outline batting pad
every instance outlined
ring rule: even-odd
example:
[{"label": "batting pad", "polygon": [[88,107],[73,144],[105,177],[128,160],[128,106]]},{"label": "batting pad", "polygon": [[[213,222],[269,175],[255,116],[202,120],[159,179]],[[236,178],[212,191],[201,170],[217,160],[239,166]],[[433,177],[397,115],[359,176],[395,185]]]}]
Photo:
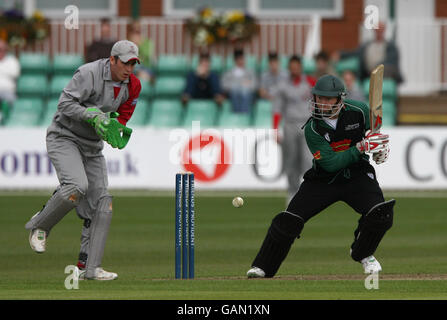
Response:
[{"label": "batting pad", "polygon": [[25,228],[29,230],[39,228],[49,233],[52,228],[71,210],[77,206],[84,195],[75,185],[71,184],[62,185],[53,195],[48,201],[40,212],[31,218],[31,220],[26,223]]},{"label": "batting pad", "polygon": [[288,212],[282,212],[273,219],[267,234],[257,255],[252,264],[252,266],[261,268],[265,273],[265,278],[273,277],[286,257],[294,241],[300,234],[304,226],[304,222],[302,218]]},{"label": "batting pad", "polygon": [[375,206],[364,216],[359,221],[359,225],[357,229],[354,233],[355,239],[351,247],[351,256],[353,260],[360,261],[368,256],[373,255],[386,232],[392,227],[393,221],[393,214],[394,216],[393,208],[395,204],[395,200],[394,199],[379,204]]},{"label": "batting pad", "polygon": [[108,233],[112,217],[112,196],[104,196],[99,199],[96,212],[93,217],[90,229],[90,234],[89,249],[86,268],[86,278],[95,278],[95,269],[101,266],[103,256]]}]

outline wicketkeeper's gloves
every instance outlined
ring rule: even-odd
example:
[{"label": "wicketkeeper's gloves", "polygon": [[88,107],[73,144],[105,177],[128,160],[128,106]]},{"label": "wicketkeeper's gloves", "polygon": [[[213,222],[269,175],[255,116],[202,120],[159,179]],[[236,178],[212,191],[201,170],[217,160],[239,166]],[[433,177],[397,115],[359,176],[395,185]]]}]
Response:
[{"label": "wicketkeeper's gloves", "polygon": [[110,115],[110,122],[108,126],[108,135],[107,141],[112,147],[122,149],[126,146],[129,140],[132,133],[132,129],[123,125],[116,119],[120,114],[116,112],[112,112]]},{"label": "wicketkeeper's gloves", "polygon": [[369,153],[374,154],[376,153],[385,151],[387,148],[389,140],[389,135],[385,134],[377,133],[369,133],[364,139],[356,144],[357,149],[362,153]]},{"label": "wicketkeeper's gloves", "polygon": [[110,122],[110,113],[105,113],[100,110],[97,108],[86,108],[86,109],[83,114],[83,119],[93,127],[98,135],[100,137],[104,140],[106,140],[107,136],[106,136],[108,129],[107,125],[108,126]]},{"label": "wicketkeeper's gloves", "polygon": [[118,122],[116,119],[119,115],[117,112],[111,112],[105,113],[97,108],[87,108],[84,112],[83,116],[84,120],[92,126],[95,130],[99,137],[108,143],[114,148],[123,149],[127,144],[129,140],[132,133],[132,129],[125,126]]}]

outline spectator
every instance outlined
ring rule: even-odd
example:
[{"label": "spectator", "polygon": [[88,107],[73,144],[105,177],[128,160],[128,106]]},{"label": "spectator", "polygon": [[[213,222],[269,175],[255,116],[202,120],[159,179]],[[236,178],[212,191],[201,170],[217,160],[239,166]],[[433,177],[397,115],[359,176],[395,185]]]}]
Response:
[{"label": "spectator", "polygon": [[353,71],[349,70],[345,70],[342,75],[344,83],[347,93],[346,98],[349,99],[357,100],[362,101],[366,101],[364,94],[359,84]]},{"label": "spectator", "polygon": [[300,181],[306,169],[310,164],[311,160],[310,155],[307,150],[303,130],[300,129],[306,122],[309,117],[309,101],[311,98],[311,89],[315,84],[315,79],[302,73],[301,57],[294,55],[289,60],[289,74],[288,78],[279,84],[275,93],[273,105],[274,109],[273,128],[278,129],[281,119],[284,119],[282,144],[283,156],[283,165],[288,181],[288,187],[289,201],[296,192],[300,185]]},{"label": "spectator", "polygon": [[278,54],[275,52],[270,52],[268,56],[268,70],[264,72],[261,76],[260,87],[258,92],[260,98],[269,100],[273,100],[274,91],[278,84],[283,80],[287,79],[287,72],[280,69],[280,66],[278,58]]},{"label": "spectator", "polygon": [[380,22],[378,27],[375,31],[375,39],[362,44],[360,47],[353,51],[335,53],[334,58],[337,60],[347,58],[354,56],[358,56],[360,60],[360,81],[369,78],[371,71],[378,65],[383,63],[385,67],[384,72],[384,78],[393,78],[399,85],[403,80],[400,72],[399,63],[399,52],[397,46],[391,41],[387,41],[385,38],[385,31],[386,25],[382,22]]},{"label": "spectator", "polygon": [[143,37],[141,31],[141,26],[139,22],[135,21],[130,28],[130,33],[128,39],[137,45],[139,49],[140,64],[135,67],[135,73],[138,78],[143,81],[148,81],[153,82],[154,78],[154,74],[152,70],[153,57],[154,53],[154,45],[151,39]]},{"label": "spectator", "polygon": [[4,40],[0,39],[0,102],[4,100],[9,103],[13,103],[16,98],[16,81],[20,74],[20,65],[17,59],[14,55],[10,54],[8,56],[8,44]]},{"label": "spectator", "polygon": [[245,59],[243,49],[236,49],[234,52],[234,59],[235,63],[234,67],[223,75],[222,83],[224,91],[226,92],[230,99],[233,107],[233,112],[250,113],[252,107],[257,84],[256,82],[256,78],[253,72],[245,68]]},{"label": "spectator", "polygon": [[223,100],[223,96],[221,93],[219,76],[214,72],[210,70],[210,55],[207,53],[201,53],[199,57],[199,62],[196,70],[190,72],[187,76],[186,86],[184,92],[182,96],[182,100],[185,104],[191,99],[214,99],[219,105]]},{"label": "spectator", "polygon": [[89,45],[86,50],[86,62],[92,62],[98,60],[98,59],[109,58],[111,50],[116,40],[112,39],[111,34],[111,30],[110,19],[106,18],[101,19],[101,24],[100,28],[101,32],[100,39],[96,40]]},{"label": "spectator", "polygon": [[328,54],[324,51],[320,51],[315,57],[316,69],[313,75],[315,79],[317,79],[326,74],[335,75],[336,75],[336,73],[334,69],[331,61]]}]

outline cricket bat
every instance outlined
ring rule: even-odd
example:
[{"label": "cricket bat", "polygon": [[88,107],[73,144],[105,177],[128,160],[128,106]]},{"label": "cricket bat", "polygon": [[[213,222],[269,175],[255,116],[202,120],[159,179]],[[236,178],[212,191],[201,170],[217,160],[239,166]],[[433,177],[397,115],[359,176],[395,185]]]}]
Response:
[{"label": "cricket bat", "polygon": [[370,78],[369,95],[370,117],[370,128],[372,133],[376,133],[380,131],[382,124],[382,91],[383,81],[384,65],[380,63],[371,73]]}]

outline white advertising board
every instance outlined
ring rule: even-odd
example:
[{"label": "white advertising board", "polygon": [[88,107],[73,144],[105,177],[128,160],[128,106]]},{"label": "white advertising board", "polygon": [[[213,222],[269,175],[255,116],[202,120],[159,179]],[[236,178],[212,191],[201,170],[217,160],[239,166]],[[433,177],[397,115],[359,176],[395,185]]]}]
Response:
[{"label": "white advertising board", "polygon": [[[194,171],[197,189],[286,189],[287,180],[281,172],[281,151],[270,132],[250,129],[236,131],[211,129],[199,131],[179,129],[164,130],[149,128],[136,128],[128,145],[122,151],[105,146],[104,153],[107,161],[109,176],[109,187],[115,189],[173,189],[175,172]],[[385,130],[391,137],[391,152],[389,160],[380,166],[374,164],[381,186],[385,189],[447,189],[447,128],[399,127]],[[0,189],[29,189],[52,188],[58,185],[56,174],[46,153],[45,137],[46,133],[45,128],[27,129],[18,129],[1,128],[0,133]]]}]

